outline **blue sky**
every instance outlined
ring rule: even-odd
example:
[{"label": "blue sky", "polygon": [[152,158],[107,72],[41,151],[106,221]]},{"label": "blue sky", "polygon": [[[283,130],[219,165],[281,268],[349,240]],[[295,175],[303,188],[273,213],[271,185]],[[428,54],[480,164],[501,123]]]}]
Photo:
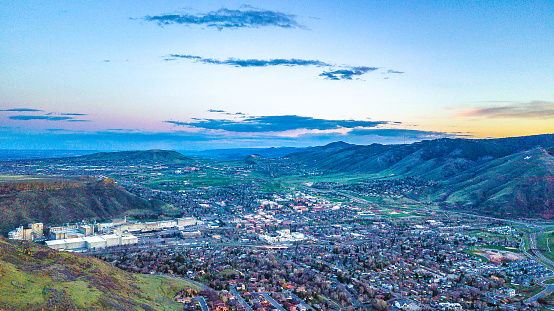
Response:
[{"label": "blue sky", "polygon": [[301,3],[294,1],[138,1],[55,1],[19,1],[0,5],[0,148],[31,149],[202,149],[231,147],[298,146],[317,145],[339,140],[360,144],[409,142],[440,137],[500,137],[554,133],[554,26],[554,5],[548,1],[387,2],[381,1],[324,1]]}]

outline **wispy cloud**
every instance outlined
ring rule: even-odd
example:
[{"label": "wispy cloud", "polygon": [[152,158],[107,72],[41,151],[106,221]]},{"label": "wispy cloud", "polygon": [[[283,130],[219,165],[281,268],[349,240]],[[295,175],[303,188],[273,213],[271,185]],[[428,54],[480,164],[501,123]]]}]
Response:
[{"label": "wispy cloud", "polygon": [[191,59],[201,63],[221,65],[227,65],[237,67],[257,67],[280,66],[319,66],[317,67],[326,66],[331,66],[333,65],[317,60],[291,59],[272,59],[268,60],[254,59],[243,59],[229,58],[225,60],[221,60],[210,58],[203,58],[199,56],[191,55],[171,54],[170,57],[174,58]]},{"label": "wispy cloud", "polygon": [[182,126],[212,130],[222,130],[230,132],[249,132],[253,133],[270,132],[280,132],[303,129],[310,130],[333,130],[342,128],[373,127],[388,123],[385,121],[371,121],[349,120],[335,120],[319,119],[294,115],[283,115],[281,116],[269,116],[247,117],[238,121],[234,120],[220,119],[204,119],[193,122],[169,121],[164,121],[167,123]]},{"label": "wispy cloud", "polygon": [[88,114],[80,113],[61,113],[61,115],[66,116],[85,116]]},{"label": "wispy cloud", "polygon": [[146,16],[141,19],[150,22],[154,22],[161,26],[174,24],[193,25],[202,25],[208,27],[213,27],[221,30],[225,28],[229,28],[233,29],[240,28],[256,28],[269,26],[273,26],[283,28],[298,28],[305,29],[306,27],[297,22],[295,15],[283,13],[277,11],[252,9],[244,10],[235,10],[223,8],[216,11],[212,11],[207,13],[189,14],[165,14],[153,16]]},{"label": "wispy cloud", "polygon": [[455,114],[460,117],[471,117],[494,118],[554,118],[554,102],[544,101],[537,101],[539,100],[525,103],[515,103],[498,106],[492,106],[490,105],[473,109],[469,109]]},{"label": "wispy cloud", "polygon": [[209,109],[208,112],[217,113],[225,113],[225,111],[223,110],[213,109]]},{"label": "wispy cloud", "polygon": [[0,110],[0,111],[11,112],[42,112],[43,110],[36,109],[30,108],[10,108],[12,109],[8,109]]},{"label": "wispy cloud", "polygon": [[331,63],[318,60],[294,59],[271,59],[267,60],[261,59],[244,59],[230,58],[222,60],[211,58],[204,58],[196,55],[176,54],[171,54],[164,60],[169,61],[177,59],[186,59],[193,60],[200,63],[219,65],[224,65],[236,67],[261,67],[284,66],[289,67],[302,66],[329,67],[328,71],[325,71],[318,76],[320,76],[330,80],[351,80],[355,77],[377,70],[380,67],[356,66],[349,66],[347,65],[337,66]]},{"label": "wispy cloud", "polygon": [[391,137],[397,137],[401,138],[403,137],[412,139],[435,138],[449,136],[445,133],[432,131],[428,131],[405,129],[369,129],[363,128],[365,129],[354,129],[348,132],[349,135],[360,136],[368,136]]},{"label": "wispy cloud", "polygon": [[90,122],[90,120],[86,120],[74,119],[73,117],[67,116],[58,116],[46,115],[42,116],[26,115],[16,115],[14,116],[9,116],[8,118],[12,120],[27,121],[39,120],[52,121],[57,121],[78,122]]},{"label": "wispy cloud", "polygon": [[378,69],[377,67],[353,67],[349,69],[343,69],[324,72],[319,75],[320,76],[327,78],[325,79],[334,80],[352,80],[353,77],[362,75],[371,71],[374,71]]},{"label": "wispy cloud", "polygon": [[14,115],[16,116],[12,116],[8,117],[9,119],[14,120],[28,121],[33,120],[40,120],[57,121],[61,121],[73,119],[71,117],[53,116],[41,116],[21,115]]},{"label": "wispy cloud", "polygon": [[402,74],[405,72],[399,71],[394,70],[390,69],[385,73],[390,74]]}]

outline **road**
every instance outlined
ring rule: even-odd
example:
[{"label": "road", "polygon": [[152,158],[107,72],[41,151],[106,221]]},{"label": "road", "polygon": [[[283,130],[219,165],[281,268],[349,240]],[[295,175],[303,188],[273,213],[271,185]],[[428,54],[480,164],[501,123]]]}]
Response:
[{"label": "road", "polygon": [[240,295],[240,293],[238,293],[234,287],[231,287],[230,290],[231,294],[233,294],[242,306],[243,305],[246,309],[246,310],[250,311],[254,311],[250,306]]},{"label": "road", "polygon": [[341,288],[343,292],[344,292],[348,295],[352,302],[352,305],[356,308],[360,306],[360,302],[355,298],[345,284],[344,284],[340,282],[336,279],[332,277],[328,277],[329,280],[337,285],[337,287]]},{"label": "road", "polygon": [[[553,271],[551,267],[546,264],[554,266],[554,262],[547,258],[537,249],[536,240],[536,233],[531,233],[529,237],[530,241],[530,250],[531,254],[525,251],[524,246],[524,239],[520,244],[520,248],[524,253],[526,255],[533,258],[538,262],[544,266],[548,270]],[[525,300],[526,303],[530,303],[535,302],[540,298],[546,297],[552,293],[554,293],[554,284],[546,284],[547,281],[554,279],[554,277],[545,277],[540,279],[539,280],[539,284],[545,288],[544,290],[529,298]]]},{"label": "road", "polygon": [[554,293],[554,284],[546,284],[545,282],[554,278],[552,277],[544,277],[546,278],[542,278],[539,280],[539,284],[545,288],[544,290],[529,298],[525,300],[525,303],[531,303],[536,302],[540,297],[544,298],[551,294],[552,293]]},{"label": "road", "polygon": [[[530,233],[530,250],[533,255],[539,259],[544,263],[546,263],[547,268],[552,271],[551,267],[554,267],[554,262],[548,258],[543,255],[537,247],[536,240],[536,233],[532,233],[531,235]],[[547,266],[550,265],[550,267]]]},{"label": "road", "polygon": [[315,311],[315,309],[314,309],[310,306],[302,299],[300,298],[291,291],[286,290],[285,293],[289,294],[298,301],[302,305],[308,310]]},{"label": "road", "polygon": [[282,311],[288,311],[285,309],[268,294],[270,293],[265,292],[261,292],[258,294],[260,294],[276,308],[277,310]]},{"label": "road", "polygon": [[195,297],[194,296],[193,300],[198,302],[199,303],[202,310],[203,311],[209,311],[209,308],[204,298],[205,297],[199,296]]}]

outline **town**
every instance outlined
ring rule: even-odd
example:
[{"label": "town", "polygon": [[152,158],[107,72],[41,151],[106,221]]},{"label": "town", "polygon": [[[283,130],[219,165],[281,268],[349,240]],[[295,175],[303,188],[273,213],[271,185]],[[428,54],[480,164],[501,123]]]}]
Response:
[{"label": "town", "polygon": [[[548,281],[554,279],[553,267],[548,258],[541,258],[532,231],[549,236],[547,225],[498,219],[444,210],[431,204],[410,200],[410,193],[435,186],[412,178],[387,181],[366,181],[345,185],[335,182],[302,182],[302,178],[319,174],[302,170],[294,176],[298,167],[267,161],[260,166],[247,163],[217,164],[199,161],[186,165],[174,165],[146,163],[128,167],[126,163],[67,163],[39,163],[34,166],[15,161],[3,163],[2,174],[65,176],[90,176],[97,179],[115,178],[117,184],[141,198],[159,200],[177,207],[182,212],[179,218],[151,215],[44,227],[41,222],[15,228],[8,236],[12,239],[34,240],[54,249],[95,256],[124,270],[145,274],[163,274],[186,279],[198,285],[203,290],[179,292],[175,298],[188,310],[347,310],[364,309],[387,310],[533,310],[552,305],[552,287]],[[288,183],[285,176],[293,176],[301,182]]]}]

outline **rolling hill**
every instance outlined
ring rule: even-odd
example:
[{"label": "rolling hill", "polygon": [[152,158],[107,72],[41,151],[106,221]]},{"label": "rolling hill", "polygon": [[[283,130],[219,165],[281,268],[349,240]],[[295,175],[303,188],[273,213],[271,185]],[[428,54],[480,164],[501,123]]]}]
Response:
[{"label": "rolling hill", "polygon": [[181,279],[158,275],[137,275],[126,272],[96,258],[52,250],[39,244],[22,241],[9,241],[0,237],[0,310],[143,310],[147,311],[160,310],[181,310],[182,306],[173,300],[176,293],[187,288],[195,288],[195,286]]},{"label": "rolling hill", "polygon": [[133,214],[150,213],[175,215],[178,211],[172,206],[159,201],[147,201],[132,194],[119,187],[110,179],[98,180],[92,179],[42,178],[0,183],[0,199],[2,203],[0,211],[0,233],[4,234],[20,225],[32,222],[42,222],[48,225],[57,225],[69,222],[77,222],[82,220],[105,219],[122,216],[124,214]]},{"label": "rolling hill", "polygon": [[288,154],[307,150],[311,148],[280,147],[272,147],[268,148],[241,148],[219,149],[215,149],[199,151],[192,151],[184,150],[179,152],[185,155],[202,158],[214,159],[216,160],[225,161],[242,160],[250,155],[255,154],[268,158],[282,157]]},{"label": "rolling hill", "polygon": [[176,164],[185,163],[191,161],[191,159],[175,151],[153,149],[155,150],[137,151],[102,152],[72,158],[73,161],[80,162],[96,162],[111,163],[115,162],[134,163],[153,163]]}]

